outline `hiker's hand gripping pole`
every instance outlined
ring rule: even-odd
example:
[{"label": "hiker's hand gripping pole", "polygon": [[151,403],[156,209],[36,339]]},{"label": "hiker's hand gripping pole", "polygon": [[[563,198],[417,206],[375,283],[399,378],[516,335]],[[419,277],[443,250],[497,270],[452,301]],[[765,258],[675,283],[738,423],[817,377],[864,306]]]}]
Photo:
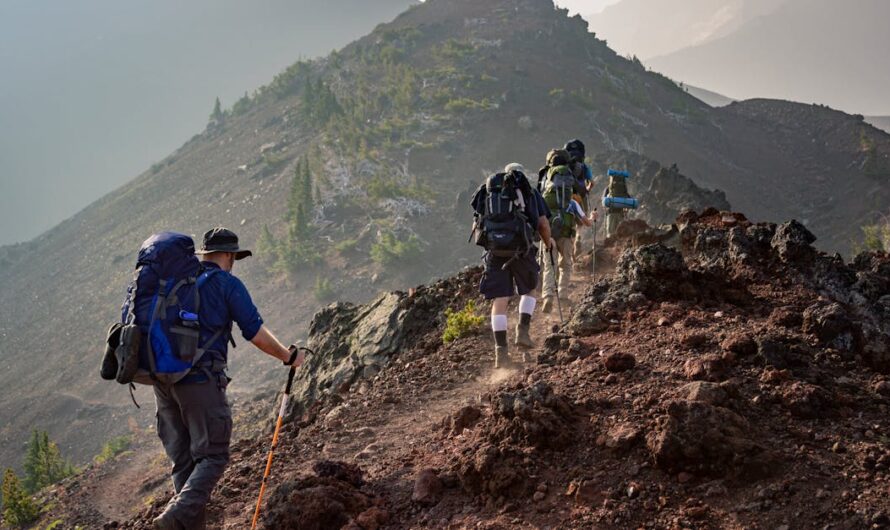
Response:
[{"label": "hiker's hand gripping pole", "polygon": [[554,285],[554,289],[556,293],[557,304],[558,312],[560,320],[560,325],[564,325],[563,313],[562,313],[560,296],[557,279],[556,278],[556,267],[553,252],[553,245],[551,245],[548,250],[549,252],[549,259],[551,266],[552,276]]},{"label": "hiker's hand gripping pole", "polygon": [[[270,475],[274,452],[278,444],[278,438],[286,412],[293,381],[296,371],[296,367],[291,364],[288,372],[288,379],[282,399],[273,435],[272,442],[260,488],[258,499],[251,525],[252,530],[256,528],[261,508],[261,505],[268,479]],[[315,353],[311,350],[304,347],[294,347],[291,363],[300,351],[311,354]]]}]

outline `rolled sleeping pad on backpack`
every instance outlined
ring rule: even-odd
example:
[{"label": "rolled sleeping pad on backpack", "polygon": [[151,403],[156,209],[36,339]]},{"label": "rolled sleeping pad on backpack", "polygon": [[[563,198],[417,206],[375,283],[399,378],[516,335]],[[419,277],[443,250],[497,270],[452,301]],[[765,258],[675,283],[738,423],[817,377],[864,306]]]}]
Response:
[{"label": "rolled sleeping pad on backpack", "polygon": [[634,209],[638,208],[638,201],[636,198],[624,197],[614,197],[604,196],[602,202],[603,206],[607,208]]},{"label": "rolled sleeping pad on backpack", "polygon": [[629,172],[626,170],[614,170],[610,168],[607,172],[608,176],[620,176],[626,178],[630,178]]}]

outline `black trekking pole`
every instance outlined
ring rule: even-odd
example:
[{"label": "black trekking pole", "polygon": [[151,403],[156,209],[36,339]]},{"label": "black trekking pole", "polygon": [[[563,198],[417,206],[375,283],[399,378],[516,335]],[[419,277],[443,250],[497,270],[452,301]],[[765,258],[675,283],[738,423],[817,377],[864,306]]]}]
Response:
[{"label": "black trekking pole", "polygon": [[593,231],[592,261],[592,283],[596,283],[596,259],[597,237],[597,208],[594,208]]},{"label": "black trekking pole", "polygon": [[[282,426],[288,403],[293,381],[296,371],[296,367],[291,364],[288,374],[287,382],[281,403],[275,429],[273,435],[271,447],[268,456],[264,474],[262,480],[257,503],[251,526],[252,530],[256,528],[261,508],[261,504],[271,470],[274,452],[278,444],[279,433]],[[313,351],[304,347],[297,347],[293,352],[292,363],[300,350],[314,355]]]},{"label": "black trekking pole", "polygon": [[553,253],[553,245],[549,249],[549,258],[551,266],[552,275],[554,287],[556,294],[558,312],[560,320],[560,324],[564,325],[563,315],[561,307],[561,303],[560,296],[556,274],[556,267],[554,258]]}]

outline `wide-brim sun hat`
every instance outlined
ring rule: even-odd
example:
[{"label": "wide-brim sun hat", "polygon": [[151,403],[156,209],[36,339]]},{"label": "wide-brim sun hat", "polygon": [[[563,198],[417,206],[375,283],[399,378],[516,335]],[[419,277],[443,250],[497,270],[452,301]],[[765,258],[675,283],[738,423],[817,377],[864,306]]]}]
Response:
[{"label": "wide-brim sun hat", "polygon": [[253,255],[251,250],[241,249],[239,246],[238,236],[233,232],[223,227],[215,227],[204,234],[201,248],[195,252],[198,255],[204,255],[219,252],[230,252],[235,254],[235,259],[240,260]]}]

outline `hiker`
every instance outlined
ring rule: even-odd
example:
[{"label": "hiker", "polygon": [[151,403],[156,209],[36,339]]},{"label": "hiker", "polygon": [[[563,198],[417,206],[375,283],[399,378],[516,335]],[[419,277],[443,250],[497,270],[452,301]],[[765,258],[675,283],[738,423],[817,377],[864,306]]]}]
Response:
[{"label": "hiker", "polygon": [[[586,148],[582,141],[578,139],[573,139],[565,144],[564,149],[569,155],[569,166],[576,181],[576,187],[577,201],[583,212],[591,212],[592,207],[589,201],[589,197],[590,191],[593,186],[593,178],[592,171],[585,161],[586,155]],[[583,251],[583,247],[596,236],[590,232],[582,230],[577,230],[574,242],[574,257],[577,258]]]},{"label": "hiker", "polygon": [[[605,204],[607,198],[627,199],[631,198],[626,181],[629,177],[629,172],[610,169],[608,171],[609,181],[603,195]],[[605,232],[607,238],[615,235],[620,224],[626,218],[627,207],[620,207],[612,206],[607,208],[605,224]]]},{"label": "hiker", "polygon": [[570,155],[564,149],[553,149],[548,154],[545,168],[540,176],[539,184],[543,198],[552,214],[550,221],[551,232],[557,257],[557,271],[548,259],[543,259],[544,269],[542,289],[543,300],[542,311],[548,313],[552,311],[555,298],[559,296],[559,303],[570,304],[568,293],[570,283],[574,251],[573,244],[579,217],[573,212],[572,201],[578,207],[578,201],[572,200],[580,195],[579,186],[569,166]]},{"label": "hiker", "polygon": [[473,236],[478,244],[486,249],[483,259],[484,270],[479,289],[487,300],[492,300],[491,323],[495,344],[495,368],[503,368],[512,365],[508,350],[507,334],[508,328],[507,309],[510,297],[519,294],[519,319],[515,332],[515,345],[522,350],[522,362],[529,362],[528,350],[535,346],[528,333],[536,302],[533,292],[538,282],[540,270],[536,260],[535,232],[539,235],[544,246],[550,248],[552,244],[548,219],[550,213],[540,194],[532,188],[521,165],[513,162],[507,165],[504,172],[491,175],[476,192],[471,202],[474,213]]},{"label": "hiker", "polygon": [[[265,326],[244,284],[231,273],[235,262],[252,255],[251,251],[240,249],[237,234],[218,226],[204,233],[202,249],[194,253],[201,257],[202,275],[208,274],[207,281],[200,285],[200,299],[201,339],[210,334],[217,338],[206,345],[205,356],[185,378],[170,386],[156,384],[154,388],[157,408],[157,430],[167,455],[173,464],[172,476],[175,493],[160,516],[153,521],[156,530],[193,529],[204,528],[205,511],[211,492],[223,473],[229,461],[229,448],[232,431],[232,416],[226,397],[226,388],[230,380],[225,373],[228,347],[233,322],[238,324],[242,337],[267,354],[280,360],[287,366],[300,366],[305,358],[300,349],[284,347]],[[223,334],[211,334],[214,329],[228,331]]]}]

